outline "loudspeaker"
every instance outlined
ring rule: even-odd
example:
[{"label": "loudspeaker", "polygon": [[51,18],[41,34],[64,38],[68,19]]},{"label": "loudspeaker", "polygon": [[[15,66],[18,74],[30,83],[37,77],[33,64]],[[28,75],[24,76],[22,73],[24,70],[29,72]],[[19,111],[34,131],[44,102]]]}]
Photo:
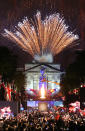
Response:
[{"label": "loudspeaker", "polygon": [[85,102],[80,101],[80,108],[83,110],[85,107]]},{"label": "loudspeaker", "polygon": [[27,111],[27,101],[23,101],[22,104],[22,105],[25,111],[26,109]]},{"label": "loudspeaker", "polygon": [[85,87],[81,88],[80,89],[80,100],[85,101]]},{"label": "loudspeaker", "polygon": [[85,107],[85,87],[81,87],[83,88],[80,88],[80,108],[83,110]]}]

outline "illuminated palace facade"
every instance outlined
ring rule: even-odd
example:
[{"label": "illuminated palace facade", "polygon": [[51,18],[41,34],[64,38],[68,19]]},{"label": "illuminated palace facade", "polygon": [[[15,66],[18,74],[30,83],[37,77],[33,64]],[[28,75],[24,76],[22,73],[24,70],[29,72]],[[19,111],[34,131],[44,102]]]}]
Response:
[{"label": "illuminated palace facade", "polygon": [[[39,91],[43,85],[43,87],[44,87],[46,91],[52,91],[51,93],[50,95],[54,95],[54,94],[59,92],[60,88],[60,79],[61,73],[60,68],[60,64],[26,64],[25,67],[26,83],[25,88],[27,92],[31,95],[35,95],[33,91],[33,90],[35,91]],[[51,90],[55,90],[53,91]]]}]

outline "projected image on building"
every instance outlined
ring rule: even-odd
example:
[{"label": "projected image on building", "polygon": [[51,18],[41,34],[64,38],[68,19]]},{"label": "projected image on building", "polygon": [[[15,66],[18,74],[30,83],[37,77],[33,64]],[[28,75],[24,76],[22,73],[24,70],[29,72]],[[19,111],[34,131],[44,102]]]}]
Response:
[{"label": "projected image on building", "polygon": [[52,68],[51,68],[48,66],[43,65],[37,66],[37,64],[29,64],[25,66],[25,70],[28,69],[29,69],[27,73],[26,71],[26,87],[25,85],[26,90],[28,93],[28,94],[36,96],[34,95],[38,95],[40,90],[47,92],[47,95],[54,95],[54,94],[59,92],[60,88],[60,84],[59,86],[60,80],[60,76],[61,74],[59,73],[62,73],[57,70],[56,71],[56,67],[58,69],[60,69],[60,65],[56,64],[52,64],[50,66],[52,65]]}]

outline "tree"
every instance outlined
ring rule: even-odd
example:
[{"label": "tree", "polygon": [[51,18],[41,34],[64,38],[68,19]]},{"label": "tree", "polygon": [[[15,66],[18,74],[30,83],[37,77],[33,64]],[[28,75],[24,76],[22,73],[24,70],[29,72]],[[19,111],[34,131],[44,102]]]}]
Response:
[{"label": "tree", "polygon": [[64,76],[62,78],[61,82],[61,86],[62,88],[61,89],[63,94],[66,95],[67,95],[69,91],[75,89],[76,88],[80,88],[80,84],[85,82],[85,51],[81,51],[83,52],[78,52],[77,55],[76,60],[71,64],[70,64],[66,70],[66,72]]},{"label": "tree", "polygon": [[18,91],[24,91],[25,79],[25,74],[23,72],[17,71],[14,75],[14,82],[16,86]]},{"label": "tree", "polygon": [[12,77],[14,74],[16,70],[17,65],[17,61],[16,56],[13,55],[8,49],[9,48],[4,47],[0,47],[0,76],[1,74],[3,79],[5,79],[3,80],[7,82],[8,80],[9,82],[12,81]]},{"label": "tree", "polygon": [[18,91],[22,91],[24,89],[25,81],[25,74],[24,76],[23,72],[20,72],[16,70],[17,68],[17,59],[18,61],[17,56],[14,56],[13,53],[8,50],[8,48],[4,47],[0,47],[0,75],[2,76],[2,80],[5,82],[9,82],[10,83],[14,82],[15,86],[16,86]]}]

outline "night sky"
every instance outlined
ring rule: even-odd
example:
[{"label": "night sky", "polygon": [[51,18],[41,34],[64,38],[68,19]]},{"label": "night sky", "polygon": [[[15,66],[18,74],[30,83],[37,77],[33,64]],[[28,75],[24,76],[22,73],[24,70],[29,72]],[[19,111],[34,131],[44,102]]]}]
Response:
[{"label": "night sky", "polygon": [[[69,29],[70,31],[74,31],[74,33],[79,35],[80,39],[79,41],[80,45],[69,49],[67,49],[60,53],[59,55],[55,56],[54,61],[55,63],[59,63],[64,67],[66,68],[71,62],[75,60],[76,54],[76,50],[81,49],[85,50],[85,0],[0,0],[0,33],[3,33],[5,27],[6,29],[12,30],[15,25],[25,17],[23,16],[27,16],[29,18],[34,18],[32,17],[36,14],[37,10],[41,11],[42,17],[43,20],[47,15],[54,13],[60,13],[61,16],[64,16],[65,20],[65,23],[69,25]],[[8,47],[14,54],[18,55],[19,62],[18,63],[19,66],[23,66],[25,62],[26,63],[32,62],[32,57],[21,49],[14,43],[0,35],[0,46],[4,45]]]}]

